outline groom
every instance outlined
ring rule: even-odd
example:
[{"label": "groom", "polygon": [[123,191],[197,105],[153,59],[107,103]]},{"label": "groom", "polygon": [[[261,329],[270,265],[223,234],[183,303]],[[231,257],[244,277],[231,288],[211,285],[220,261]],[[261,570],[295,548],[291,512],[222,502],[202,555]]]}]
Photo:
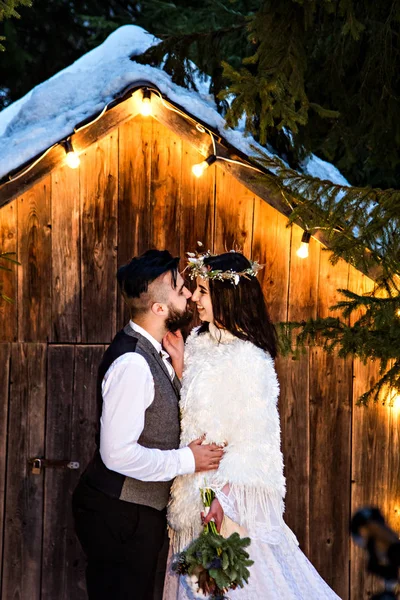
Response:
[{"label": "groom", "polygon": [[169,356],[162,347],[162,340],[167,333],[176,331],[189,322],[191,315],[186,304],[191,295],[178,271],[179,260],[166,251],[149,250],[118,269],[117,276],[119,287],[130,310],[131,320],[115,337],[103,357],[98,373],[99,432],[95,456],[82,476],[73,496],[73,510],[77,535],[87,557],[86,580],[89,600],[159,600],[161,592],[155,593],[154,588],[157,565],[166,530],[166,508],[171,483],[175,476],[218,468],[223,451],[215,445],[201,445],[202,439],[195,440],[187,447],[179,449],[179,402],[180,382],[174,371]]}]

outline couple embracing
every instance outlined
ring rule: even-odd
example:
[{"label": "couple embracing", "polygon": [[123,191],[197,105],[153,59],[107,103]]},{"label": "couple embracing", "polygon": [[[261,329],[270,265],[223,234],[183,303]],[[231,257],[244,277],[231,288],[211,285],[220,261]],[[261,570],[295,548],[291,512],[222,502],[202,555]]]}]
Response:
[{"label": "couple embracing", "polygon": [[[277,403],[279,387],[274,367],[277,343],[275,329],[270,320],[257,275],[258,265],[236,252],[196,255],[189,260],[189,275],[196,280],[196,291],[191,294],[178,270],[179,260],[166,251],[150,250],[120,268],[117,277],[122,294],[130,310],[131,320],[116,336],[104,355],[98,373],[99,429],[95,456],[82,476],[73,496],[73,509],[77,534],[87,557],[86,577],[89,600],[191,600],[196,597],[184,578],[171,573],[171,558],[200,534],[204,523],[212,519],[224,537],[237,530],[252,539],[249,551],[253,564],[248,585],[228,593],[232,600],[258,600],[333,599],[338,598],[322,579],[299,548],[295,537],[283,520],[285,485]],[[188,325],[192,316],[189,300],[194,302],[202,325],[191,332],[184,347],[180,329]],[[204,517],[200,491],[205,481],[215,494],[209,513]],[[168,519],[170,546],[168,564],[165,537]]]}]

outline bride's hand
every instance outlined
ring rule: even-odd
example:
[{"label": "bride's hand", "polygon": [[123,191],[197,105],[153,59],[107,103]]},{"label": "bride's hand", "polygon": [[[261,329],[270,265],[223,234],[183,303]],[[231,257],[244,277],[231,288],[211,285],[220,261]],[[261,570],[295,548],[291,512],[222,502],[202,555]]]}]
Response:
[{"label": "bride's hand", "polygon": [[184,342],[181,331],[179,330],[175,332],[167,332],[162,341],[162,345],[165,350],[169,354],[171,358],[172,364],[178,377],[182,378],[183,368]]},{"label": "bride's hand", "polygon": [[204,525],[208,524],[211,520],[214,520],[218,533],[220,533],[222,523],[224,516],[224,512],[222,507],[220,503],[215,497],[211,504],[210,509],[208,513],[205,517],[203,521]]}]

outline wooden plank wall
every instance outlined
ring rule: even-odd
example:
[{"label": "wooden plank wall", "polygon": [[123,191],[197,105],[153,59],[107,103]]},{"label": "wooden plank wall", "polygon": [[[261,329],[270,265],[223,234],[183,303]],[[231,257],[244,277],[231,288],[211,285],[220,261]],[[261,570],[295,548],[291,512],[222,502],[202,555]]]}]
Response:
[{"label": "wooden plank wall", "polygon": [[[273,321],[295,320],[327,315],[340,287],[367,292],[373,283],[342,261],[333,268],[319,243],[311,239],[309,259],[303,260],[296,256],[302,233],[300,227],[287,228],[287,219],[214,164],[199,180],[191,174],[191,166],[203,158],[178,136],[153,119],[140,117],[126,123],[84,151],[79,169],[59,168],[0,211],[0,248],[17,252],[22,265],[3,277],[5,292],[18,299],[14,305],[0,304],[0,360],[5,377],[0,379],[0,553],[2,598],[84,600],[84,561],[72,528],[70,498],[79,472],[48,470],[42,476],[31,475],[25,460],[35,454],[87,463],[93,450],[95,374],[102,352],[128,316],[117,292],[115,274],[117,266],[151,246],[166,247],[179,256],[195,248],[197,240],[217,252],[237,248],[266,265],[260,276]],[[281,386],[280,409],[287,482],[286,520],[296,534],[304,552],[341,598],[355,600],[370,596],[380,585],[365,573],[365,556],[349,542],[348,525],[351,512],[366,503],[380,504],[394,526],[400,527],[399,441],[397,409],[379,405],[366,409],[356,406],[357,397],[377,375],[377,367],[325,355],[318,346],[308,350],[298,361],[281,357],[276,361]]]}]

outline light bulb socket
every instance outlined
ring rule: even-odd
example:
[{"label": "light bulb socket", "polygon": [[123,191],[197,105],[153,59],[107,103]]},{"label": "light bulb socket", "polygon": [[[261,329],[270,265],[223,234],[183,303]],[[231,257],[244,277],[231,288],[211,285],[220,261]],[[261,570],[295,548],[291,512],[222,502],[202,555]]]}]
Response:
[{"label": "light bulb socket", "polygon": [[301,239],[301,243],[306,243],[307,245],[310,241],[311,237],[311,233],[307,232],[309,231],[304,231]]},{"label": "light bulb socket", "polygon": [[142,100],[150,100],[151,96],[151,92],[146,87],[143,91],[143,95]]},{"label": "light bulb socket", "polygon": [[216,162],[217,158],[215,155],[209,155],[205,160],[206,164],[207,162],[208,166],[210,166]]},{"label": "light bulb socket", "polygon": [[67,154],[75,151],[74,150],[70,137],[62,142],[64,147]]}]

